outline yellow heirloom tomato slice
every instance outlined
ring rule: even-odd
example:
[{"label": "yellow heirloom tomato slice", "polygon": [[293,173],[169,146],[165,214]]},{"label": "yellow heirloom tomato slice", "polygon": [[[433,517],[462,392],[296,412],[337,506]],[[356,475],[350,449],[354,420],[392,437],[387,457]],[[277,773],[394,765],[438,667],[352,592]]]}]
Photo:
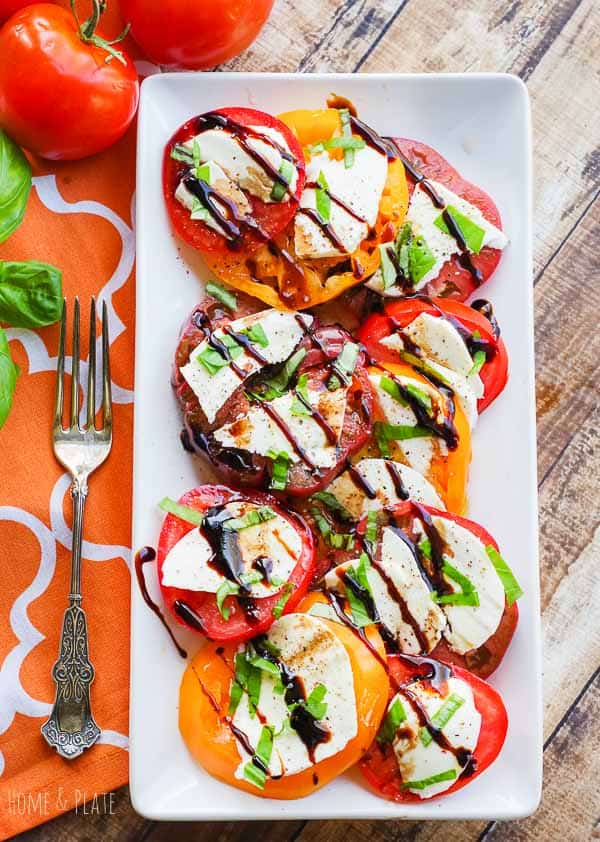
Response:
[{"label": "yellow heirloom tomato slice", "polygon": [[[240,772],[252,752],[261,756],[256,740],[249,740],[231,711],[232,688],[236,687],[236,658],[245,657],[244,650],[238,646],[207,643],[189,664],[183,676],[180,691],[179,725],[182,736],[194,759],[210,774],[231,785],[259,796],[283,799],[293,799],[308,795],[326,784],[358,761],[371,745],[385,711],[389,687],[383,644],[374,627],[367,629],[372,650],[346,625],[320,616],[314,617],[306,613],[317,601],[328,602],[320,593],[305,598],[299,607],[304,613],[287,614],[275,623],[269,632],[267,641],[277,639],[277,623],[291,624],[299,619],[318,630],[318,639],[326,638],[342,648],[346,655],[354,690],[356,717],[355,735],[337,752],[315,762],[309,750],[305,768],[293,774],[263,775],[262,787],[252,782]],[[270,725],[266,712],[261,711],[262,701],[260,691],[253,721],[263,729]],[[277,751],[278,734],[271,729],[272,757]],[[297,662],[293,661],[284,665],[294,681],[294,668]],[[303,676],[299,670],[299,686],[303,687]]]},{"label": "yellow heirloom tomato slice", "polygon": [[[294,219],[281,234],[250,253],[242,251],[223,254],[205,254],[206,263],[216,276],[230,285],[262,300],[270,306],[285,310],[302,309],[325,302],[337,296],[345,290],[368,279],[379,267],[379,244],[393,240],[404,220],[408,205],[408,189],[403,163],[398,159],[390,159],[376,222],[360,245],[352,254],[326,258],[302,259],[296,257],[294,245]],[[341,135],[340,110],[333,108],[317,110],[297,110],[280,115],[279,119],[288,126],[302,147],[306,160],[310,161],[312,145]],[[328,154],[335,159],[343,157],[343,149],[331,148]]]}]

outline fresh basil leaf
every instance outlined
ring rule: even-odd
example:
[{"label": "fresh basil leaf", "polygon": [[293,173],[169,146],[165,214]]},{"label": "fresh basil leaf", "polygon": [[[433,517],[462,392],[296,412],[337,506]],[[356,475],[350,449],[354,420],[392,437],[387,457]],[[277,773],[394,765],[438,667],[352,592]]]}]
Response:
[{"label": "fresh basil leaf", "polygon": [[412,395],[415,400],[430,414],[432,411],[432,400],[425,390],[418,387],[410,383],[405,386],[407,392]]},{"label": "fresh basil leaf", "polygon": [[455,769],[450,769],[448,770],[421,780],[408,781],[402,784],[402,789],[413,789],[422,790],[429,786],[433,785],[433,784],[449,780],[453,780],[457,777],[457,773]]},{"label": "fresh basil leaf", "polygon": [[227,334],[218,337],[218,339],[227,350],[229,354],[230,359],[219,351],[209,346],[203,349],[200,353],[196,355],[196,360],[207,370],[210,375],[213,375],[223,368],[228,366],[232,360],[236,359],[243,354],[243,348],[236,342],[234,338]]},{"label": "fresh basil leaf", "polygon": [[338,515],[343,521],[353,521],[353,517],[331,492],[325,491],[320,491],[313,494],[310,499],[318,501],[324,504],[332,513]]},{"label": "fresh basil leaf", "polygon": [[[299,377],[296,389],[297,395],[294,396],[290,410],[291,414],[295,416],[301,416],[312,417],[313,413],[310,407],[310,403],[308,393],[308,374],[304,373]],[[305,405],[309,403],[309,407]]]},{"label": "fresh basil leaf", "polygon": [[412,239],[412,225],[406,222],[396,235],[395,244],[396,252],[399,266],[405,278],[410,278],[409,267],[409,258]]},{"label": "fresh basil leaf", "polygon": [[189,506],[180,504],[168,497],[164,497],[158,504],[159,508],[166,512],[171,514],[183,520],[198,526],[202,525],[204,518],[202,513],[195,509]]},{"label": "fresh basil leaf", "polygon": [[226,521],[223,525],[223,529],[234,531],[240,531],[260,524],[275,518],[276,514],[270,506],[262,506],[248,512],[240,518],[232,518]]},{"label": "fresh basil leaf", "polygon": [[503,585],[505,591],[507,604],[510,606],[515,602],[523,595],[523,591],[511,570],[506,562],[500,554],[491,544],[486,547],[486,552],[492,563]]},{"label": "fresh basil leaf", "polygon": [[7,337],[5,332],[0,326],[0,430],[8,418],[12,404],[18,373],[18,369],[12,359]]},{"label": "fresh basil leaf", "polygon": [[423,538],[418,545],[418,549],[422,555],[428,559],[431,559],[431,551],[432,553],[431,541],[427,538]]},{"label": "fresh basil leaf", "polygon": [[467,376],[475,375],[479,373],[486,361],[486,353],[482,350],[477,350],[473,357],[473,366],[469,371]]},{"label": "fresh basil leaf", "polygon": [[216,299],[228,309],[233,312],[237,307],[237,300],[235,295],[230,291],[218,283],[211,280],[206,284],[206,293]]},{"label": "fresh basil leaf", "polygon": [[334,148],[340,148],[346,150],[354,150],[361,149],[366,147],[366,143],[362,138],[347,137],[344,136],[340,137],[334,137],[324,142],[323,147],[328,150]]},{"label": "fresh basil leaf", "polygon": [[397,425],[376,421],[374,425],[374,435],[382,456],[390,456],[389,442],[407,440],[414,438],[429,437],[433,435],[432,431],[425,427],[417,425]]},{"label": "fresh basil leaf", "polygon": [[194,166],[197,170],[200,165],[201,161],[201,153],[198,138],[194,137],[192,145],[192,156]]},{"label": "fresh basil leaf", "polygon": [[265,382],[266,389],[264,394],[258,396],[266,400],[270,400],[283,395],[286,391],[294,375],[307,353],[307,348],[300,348],[290,356],[278,374]]},{"label": "fresh basil leaf", "polygon": [[247,653],[247,661],[254,667],[270,674],[278,678],[280,674],[278,666],[274,663],[256,654]]},{"label": "fresh basil leaf", "polygon": [[282,615],[284,609],[291,595],[295,588],[294,584],[290,582],[287,582],[283,589],[280,597],[277,601],[273,608],[272,614],[275,619],[279,619]]},{"label": "fresh basil leaf", "polygon": [[264,789],[266,782],[266,775],[264,771],[256,766],[252,761],[248,761],[245,765],[243,770],[244,776],[248,781],[260,789]]},{"label": "fresh basil leaf", "polygon": [[279,173],[286,182],[285,186],[279,182],[275,182],[271,191],[270,198],[274,201],[281,201],[286,195],[294,173],[294,166],[288,159],[283,159],[279,168]]},{"label": "fresh basil leaf", "polygon": [[[352,136],[351,116],[348,109],[340,109],[339,113],[342,132],[342,136],[346,138],[351,138]],[[355,150],[352,148],[344,148],[344,160],[345,168],[348,169],[353,166],[355,158]]]},{"label": "fresh basil leaf", "polygon": [[245,651],[236,653],[234,679],[248,696],[248,706],[251,718],[255,716],[260,694],[262,679],[262,675],[261,670],[253,666],[249,661],[247,657],[247,653]]},{"label": "fresh basil leaf", "polygon": [[478,594],[472,582],[467,577],[454,567],[445,559],[442,568],[442,572],[450,579],[458,584],[461,589],[460,592],[447,593],[439,595],[434,591],[431,595],[432,600],[438,604],[458,605],[478,607],[480,604]]},{"label": "fresh basil leaf", "polygon": [[317,183],[321,186],[316,189],[316,208],[320,216],[324,223],[328,223],[330,221],[331,209],[331,200],[327,191],[328,189],[328,185],[324,174],[321,170],[317,179]]},{"label": "fresh basil leaf", "polygon": [[264,789],[267,775],[262,766],[268,767],[271,758],[273,746],[273,731],[271,726],[263,726],[255,752],[254,757],[261,762],[259,766],[252,760],[246,763],[244,767],[244,777],[251,783],[261,789]]},{"label": "fresh basil leaf", "polygon": [[284,491],[287,485],[287,479],[291,458],[287,452],[283,451],[277,452],[271,449],[267,453],[268,458],[272,459],[272,472],[270,488],[274,490]]},{"label": "fresh basil leaf", "polygon": [[[456,209],[454,206],[448,205],[445,211],[450,214],[455,224],[460,231],[469,251],[479,254],[481,250],[485,236],[485,231],[468,217]],[[445,233],[452,236],[442,213],[434,220],[434,224]]]},{"label": "fresh basil leaf", "polygon": [[26,157],[18,145],[11,140],[5,132],[0,129],[0,243],[7,239],[20,225],[24,216],[31,187],[31,167]]},{"label": "fresh basil leaf", "polygon": [[204,182],[210,185],[210,167],[208,163],[200,165],[196,167],[195,174],[196,179]]},{"label": "fresh basil leaf", "polygon": [[313,507],[310,511],[321,534],[328,545],[335,549],[353,549],[355,542],[355,536],[350,533],[339,533],[334,530],[329,522],[317,508]]},{"label": "fresh basil leaf", "polygon": [[390,706],[387,712],[376,738],[380,744],[393,743],[397,731],[399,726],[407,717],[400,698],[396,697]]},{"label": "fresh basil leaf", "polygon": [[63,301],[62,290],[62,272],[52,265],[36,261],[18,262],[14,261],[0,261],[0,322],[5,322],[15,327],[38,328],[52,324],[59,320],[62,314]]},{"label": "fresh basil leaf", "polygon": [[412,240],[409,250],[408,260],[409,276],[413,283],[416,284],[432,269],[436,262],[436,259],[423,236],[417,235]]},{"label": "fresh basil leaf", "polygon": [[[434,728],[440,731],[445,726],[465,702],[465,699],[456,693],[451,693],[446,699],[440,708],[436,712],[431,719],[431,723]],[[432,742],[432,736],[427,727],[420,729],[425,732],[426,736],[420,733],[422,743],[426,746]]]},{"label": "fresh basil leaf", "polygon": [[216,592],[216,601],[219,612],[225,621],[228,621],[231,613],[229,607],[225,606],[224,603],[226,598],[231,595],[237,595],[239,592],[239,585],[236,583],[229,580],[225,579],[219,586]]},{"label": "fresh basil leaf", "polygon": [[[360,628],[373,624],[374,620],[369,614],[366,606],[357,594],[355,594],[351,586],[346,583],[345,588],[346,597],[350,606],[353,621],[356,626]],[[364,589],[364,583],[358,580],[361,574],[359,573],[360,563],[358,568],[349,568],[346,572],[346,576],[360,587]],[[370,587],[366,589],[370,592]]]},{"label": "fresh basil leaf", "polygon": [[370,510],[367,514],[367,518],[365,532],[365,539],[372,544],[376,543],[378,532],[378,515],[376,510]]},{"label": "fresh basil leaf", "polygon": [[342,350],[335,360],[333,366],[338,373],[333,373],[329,378],[327,382],[327,387],[329,391],[334,391],[342,386],[341,377],[347,383],[354,372],[360,350],[360,346],[355,343],[347,343],[343,346]]},{"label": "fresh basil leaf", "polygon": [[269,346],[269,340],[261,324],[260,323],[256,323],[251,326],[243,329],[239,332],[246,335],[250,341],[264,348]]},{"label": "fresh basil leaf", "polygon": [[383,289],[386,290],[393,286],[396,282],[398,275],[396,267],[389,252],[393,250],[393,246],[388,242],[380,244],[378,247],[380,256],[380,265],[383,283]]},{"label": "fresh basil leaf", "polygon": [[194,164],[194,158],[191,150],[183,144],[174,144],[170,151],[170,157],[175,160],[193,166]]},{"label": "fresh basil leaf", "polygon": [[309,714],[316,720],[322,720],[326,715],[328,706],[324,699],[328,690],[323,684],[319,683],[313,689],[303,704]]},{"label": "fresh basil leaf", "polygon": [[211,214],[201,201],[195,196],[192,199],[192,206],[190,210],[190,218],[195,221],[202,221],[207,222],[211,219]]},{"label": "fresh basil leaf", "polygon": [[398,383],[394,380],[386,375],[381,375],[379,386],[396,401],[405,407],[408,403],[402,394]]}]

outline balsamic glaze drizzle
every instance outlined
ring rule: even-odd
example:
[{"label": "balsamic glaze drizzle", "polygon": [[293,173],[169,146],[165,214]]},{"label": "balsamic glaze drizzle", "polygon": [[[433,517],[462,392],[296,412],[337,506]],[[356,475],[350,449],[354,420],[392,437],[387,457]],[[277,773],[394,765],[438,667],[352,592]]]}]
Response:
[{"label": "balsamic glaze drizzle", "polygon": [[150,595],[146,584],[143,569],[143,565],[154,561],[156,557],[156,551],[152,548],[147,546],[142,548],[136,553],[134,566],[139,589],[146,604],[160,621],[166,630],[178,653],[183,658],[187,658],[187,653],[177,641],[173,632],[169,625],[168,625],[160,608],[153,600]]}]

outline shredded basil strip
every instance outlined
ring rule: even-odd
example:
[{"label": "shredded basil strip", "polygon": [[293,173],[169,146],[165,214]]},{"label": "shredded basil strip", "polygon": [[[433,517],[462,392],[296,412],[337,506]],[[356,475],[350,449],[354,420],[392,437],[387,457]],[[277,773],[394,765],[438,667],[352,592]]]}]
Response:
[{"label": "shredded basil strip", "polygon": [[284,395],[292,379],[307,353],[307,348],[300,348],[287,359],[279,373],[263,384],[267,388],[260,394],[256,396],[260,399],[271,400]]},{"label": "shredded basil strip", "polygon": [[425,410],[431,415],[432,410],[432,401],[430,395],[428,395],[426,391],[410,383],[405,386],[406,389]]},{"label": "shredded basil strip", "polygon": [[[303,403],[298,396],[295,395],[292,402],[290,410],[291,414],[295,416],[301,416],[312,417],[312,410]],[[298,379],[296,390],[310,407],[310,403],[308,393],[308,374],[304,373]]]},{"label": "shredded basil strip", "polygon": [[475,353],[473,357],[473,366],[469,371],[467,376],[471,376],[479,373],[486,361],[486,355],[483,350],[479,349]]},{"label": "shredded basil strip", "polygon": [[313,494],[310,499],[316,501],[320,502],[326,506],[332,513],[338,515],[343,521],[353,521],[354,519],[347,509],[341,504],[334,494],[328,491],[320,491]]},{"label": "shredded basil strip", "polygon": [[275,619],[279,619],[280,618],[287,603],[291,595],[295,588],[294,584],[288,581],[282,590],[282,594],[273,608],[272,614]]},{"label": "shredded basil strip", "polygon": [[[360,351],[359,345],[355,343],[346,343],[335,361],[334,366],[344,377],[350,378],[354,372]],[[334,373],[328,380],[327,386],[330,391],[334,391],[342,386],[340,377]]]},{"label": "shredded basil strip", "polygon": [[243,354],[244,350],[236,341],[233,337],[228,334],[224,334],[218,337],[218,339],[226,349],[229,355],[230,359],[223,355],[218,351],[209,346],[205,348],[196,356],[196,360],[206,369],[211,376],[215,374],[220,370],[230,365],[231,360],[234,360]]},{"label": "shredded basil strip", "polygon": [[370,544],[376,543],[378,531],[378,516],[376,510],[371,510],[367,513],[367,517],[365,533],[365,538]]},{"label": "shredded basil strip", "polygon": [[[351,116],[348,109],[341,109],[339,110],[342,133],[343,138],[352,138]],[[353,166],[355,158],[355,152],[354,148],[344,148],[344,163],[346,170]]]},{"label": "shredded basil strip", "polygon": [[400,724],[407,719],[405,710],[399,697],[396,697],[393,701],[388,710],[376,738],[380,744],[393,743],[397,731]]},{"label": "shredded basil strip", "polygon": [[[259,759],[267,768],[271,758],[273,746],[273,731],[271,727],[266,725],[262,727],[259,739],[254,756]],[[244,765],[244,777],[251,783],[261,789],[265,786],[267,776],[263,768],[256,765],[253,758]]]},{"label": "shredded basil strip", "polygon": [[223,529],[239,531],[258,525],[276,517],[275,511],[269,506],[262,506],[248,512],[240,518],[232,518],[226,521],[223,525]]},{"label": "shredded basil strip", "polygon": [[271,449],[267,453],[268,458],[272,460],[272,472],[270,489],[282,491],[286,489],[288,473],[291,461],[290,455],[284,451],[277,452]]},{"label": "shredded basil strip", "polygon": [[346,150],[352,150],[361,149],[366,147],[366,142],[361,138],[343,136],[341,137],[334,137],[324,142],[323,143],[323,147],[328,150],[331,149],[340,148]]},{"label": "shredded basil strip", "polygon": [[[230,690],[230,701],[228,711],[230,715],[234,712],[242,696],[242,692],[246,692],[248,696],[248,707],[250,715],[253,718],[256,714],[260,693],[262,678],[261,670],[251,664],[247,657],[246,651],[235,654],[235,663],[234,678]],[[236,684],[239,690],[236,690]]]},{"label": "shredded basil strip", "polygon": [[452,769],[445,771],[424,779],[406,782],[402,784],[402,789],[411,789],[422,790],[436,783],[456,779],[457,773],[455,769]]},{"label": "shredded basil strip", "polygon": [[[464,214],[459,211],[453,205],[448,205],[445,211],[449,214],[460,231],[469,250],[477,254],[481,251],[485,234],[485,230],[479,226]],[[434,220],[434,224],[441,230],[449,236],[451,235],[442,213]]]},{"label": "shredded basil strip", "polygon": [[175,144],[171,147],[170,154],[171,159],[193,166],[194,164],[194,158],[191,150],[183,144]]},{"label": "shredded basil strip", "polygon": [[189,506],[180,504],[168,497],[165,497],[157,504],[162,510],[197,526],[201,526],[204,519],[203,514],[197,510]]},{"label": "shredded basil strip", "polygon": [[261,324],[257,322],[251,326],[243,329],[239,332],[247,336],[250,341],[264,348],[269,346],[269,340]]},{"label": "shredded basil strip", "polygon": [[[467,700],[455,693],[451,693],[431,719],[431,724],[435,729],[440,730],[445,726],[465,702]],[[422,744],[426,747],[432,742],[433,738],[427,726],[424,726],[419,733]]]},{"label": "shredded basil strip", "polygon": [[7,336],[1,325],[0,328],[0,429],[2,428],[7,419],[11,409],[19,370],[12,358]]},{"label": "shredded basil strip", "polygon": [[294,165],[288,160],[283,158],[279,168],[279,173],[287,183],[284,185],[279,182],[274,182],[271,192],[270,197],[273,201],[281,201],[286,195],[294,173]]},{"label": "shredded basil strip", "polygon": [[397,269],[390,257],[389,250],[393,248],[390,242],[379,244],[378,248],[380,256],[380,267],[382,275],[383,285],[383,289],[386,290],[393,286],[397,279]]},{"label": "shredded basil strip", "polygon": [[431,554],[432,550],[431,545],[429,538],[423,538],[418,545],[418,549],[421,553],[424,556],[428,559],[431,559]]},{"label": "shredded basil strip", "polygon": [[335,531],[330,523],[316,507],[312,507],[310,512],[314,519],[320,533],[328,545],[335,549],[345,549],[349,550],[354,547],[355,539],[354,535],[350,533],[339,533]]},{"label": "shredded basil strip", "polygon": [[[352,588],[346,585],[345,589],[347,598],[351,609],[355,625],[362,627],[373,624],[374,620],[369,614],[366,606],[360,598],[353,592]],[[366,553],[361,553],[358,566],[355,568],[349,568],[346,572],[346,576],[356,583],[360,588],[368,592],[373,599],[371,587],[368,578],[367,571],[370,566],[369,560]]]},{"label": "shredded basil strip", "polygon": [[328,705],[324,700],[327,692],[327,689],[325,685],[318,683],[311,692],[304,702],[301,702],[309,714],[316,720],[321,720],[326,716]]},{"label": "shredded basil strip", "polygon": [[234,294],[220,284],[214,281],[209,281],[206,286],[206,293],[213,297],[230,310],[233,311],[237,308],[237,300]]},{"label": "shredded basil strip", "polygon": [[427,428],[417,425],[397,425],[376,421],[374,424],[374,435],[378,445],[381,455],[385,457],[391,455],[389,444],[390,441],[397,441],[408,440],[413,438],[430,437],[434,435],[432,431]]},{"label": "shredded basil strip", "polygon": [[380,387],[396,401],[402,405],[407,407],[408,403],[401,393],[400,388],[397,382],[391,378],[383,374],[380,378]]},{"label": "shredded basil strip", "polygon": [[480,604],[478,594],[471,581],[445,559],[442,568],[442,573],[455,582],[461,587],[461,591],[439,595],[434,591],[431,595],[432,600],[438,604],[461,605],[478,607]]},{"label": "shredded basil strip", "polygon": [[320,170],[317,180],[319,186],[316,190],[316,208],[323,222],[327,224],[330,220],[331,212],[331,200],[327,191],[328,189],[328,184],[324,173]]},{"label": "shredded basil strip", "polygon": [[523,595],[523,591],[507,563],[496,549],[491,545],[486,545],[486,552],[492,563],[503,585],[505,592],[507,604],[510,606],[515,602]]},{"label": "shredded basil strip", "polygon": [[216,601],[219,612],[225,621],[229,620],[231,612],[229,607],[225,606],[224,603],[226,598],[231,595],[235,595],[239,593],[239,586],[238,584],[227,579],[225,579],[219,586],[216,592]]}]

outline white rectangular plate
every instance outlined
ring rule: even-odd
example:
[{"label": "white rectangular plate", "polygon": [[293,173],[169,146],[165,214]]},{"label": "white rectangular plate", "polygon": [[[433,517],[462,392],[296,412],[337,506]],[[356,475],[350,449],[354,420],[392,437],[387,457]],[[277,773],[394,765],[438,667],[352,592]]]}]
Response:
[{"label": "white rectangular plate", "polygon": [[[209,477],[179,443],[180,417],[169,383],[172,359],[181,323],[203,294],[200,282],[208,276],[200,257],[175,239],[170,227],[161,192],[161,164],[164,146],[175,129],[191,116],[222,106],[251,106],[274,114],[294,108],[321,108],[332,91],[351,98],[363,119],[381,133],[420,139],[440,151],[464,176],[487,190],[498,204],[510,241],[497,272],[481,293],[492,300],[510,354],[510,380],[506,390],[482,418],[474,434],[469,516],[485,525],[497,539],[526,593],[519,603],[520,623],[506,659],[491,680],[505,700],[511,722],[505,746],[495,764],[466,788],[446,798],[401,806],[377,798],[353,771],[305,799],[286,802],[259,798],[220,783],[195,765],[180,737],[177,726],[179,682],[184,666],[159,623],[143,603],[134,579],[132,589],[130,768],[131,799],[137,811],[153,819],[321,819],[325,818],[512,819],[528,815],[536,808],[540,797],[542,723],[532,311],[530,125],[528,95],[519,79],[504,75],[306,75],[190,73],[152,76],[143,83],[138,129],[137,194],[137,308],[133,549],[156,544],[162,517],[155,503],[166,494],[175,498]],[[154,570],[146,570],[151,591],[158,592]],[[198,641],[186,638],[192,652]]]}]

